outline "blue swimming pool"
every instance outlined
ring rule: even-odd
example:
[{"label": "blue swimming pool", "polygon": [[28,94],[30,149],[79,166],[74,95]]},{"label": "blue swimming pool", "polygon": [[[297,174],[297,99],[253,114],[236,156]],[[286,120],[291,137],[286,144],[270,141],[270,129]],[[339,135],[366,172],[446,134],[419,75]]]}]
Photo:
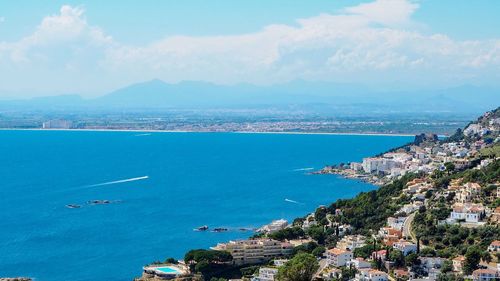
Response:
[{"label": "blue swimming pool", "polygon": [[171,267],[159,267],[155,269],[164,273],[179,274],[180,272],[177,268]]}]

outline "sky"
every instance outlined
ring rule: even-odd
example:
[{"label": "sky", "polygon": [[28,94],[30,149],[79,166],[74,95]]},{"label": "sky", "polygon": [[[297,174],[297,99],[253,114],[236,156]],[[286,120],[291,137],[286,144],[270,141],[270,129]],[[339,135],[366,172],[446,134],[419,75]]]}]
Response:
[{"label": "sky", "polygon": [[38,1],[0,1],[0,98],[10,98],[68,94],[79,94],[83,96],[97,96],[136,82],[159,79],[172,83],[188,80],[198,80],[221,84],[250,83],[260,85],[278,84],[296,80],[324,81],[365,85],[380,89],[447,88],[466,84],[500,88],[500,18],[497,14],[500,9],[500,1],[494,0],[357,0],[311,0],[305,1],[283,0],[184,0],[100,1],[96,0]]}]

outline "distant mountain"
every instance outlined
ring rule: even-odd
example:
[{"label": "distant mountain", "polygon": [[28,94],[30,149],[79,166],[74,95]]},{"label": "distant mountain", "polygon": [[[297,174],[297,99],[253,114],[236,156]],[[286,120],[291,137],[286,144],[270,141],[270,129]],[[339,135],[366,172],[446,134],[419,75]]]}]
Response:
[{"label": "distant mountain", "polygon": [[431,113],[459,113],[478,114],[500,104],[500,89],[482,87],[468,86],[437,90],[386,92],[377,91],[360,85],[322,82],[294,81],[289,83],[269,86],[259,86],[248,84],[224,85],[217,85],[205,82],[188,81],[175,84],[170,84],[157,79],[135,84],[117,90],[98,98],[85,100],[77,96],[70,95],[66,96],[39,98],[21,101],[0,101],[0,109],[13,108],[31,108],[48,109],[59,108],[63,109],[74,108],[105,110],[123,110],[127,109],[142,110],[160,110],[176,108],[202,109],[213,108],[270,108],[277,107],[284,110],[295,110],[306,111],[321,114],[357,114],[416,113],[420,112]]}]

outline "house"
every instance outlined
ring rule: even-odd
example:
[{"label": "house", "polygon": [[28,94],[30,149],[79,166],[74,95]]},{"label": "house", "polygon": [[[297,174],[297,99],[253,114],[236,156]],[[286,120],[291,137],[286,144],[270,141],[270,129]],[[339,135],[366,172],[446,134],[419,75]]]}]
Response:
[{"label": "house", "polygon": [[362,247],[366,245],[366,239],[364,236],[360,235],[348,235],[344,237],[337,243],[337,248],[350,251],[353,251],[354,249]]},{"label": "house", "polygon": [[437,279],[437,278],[440,273],[442,264],[443,264],[446,259],[437,257],[421,257],[420,260],[421,267],[425,273],[427,273],[428,277],[435,279]]},{"label": "house", "polygon": [[326,267],[321,273],[320,276],[326,279],[340,279],[342,276],[342,270],[337,268]]},{"label": "house", "polygon": [[398,250],[402,252],[405,256],[411,253],[416,253],[417,249],[417,245],[407,241],[401,240],[398,242],[394,243],[393,248]]},{"label": "house", "polygon": [[496,240],[492,242],[491,243],[488,247],[488,251],[493,252],[499,252],[500,250],[500,241],[498,240]]},{"label": "house", "polygon": [[452,260],[453,270],[453,271],[458,272],[462,272],[465,260],[465,257],[463,256],[458,256]]},{"label": "house", "polygon": [[470,223],[477,223],[481,221],[485,210],[482,204],[460,203],[456,203],[453,205],[453,209],[450,215],[450,220],[455,221],[463,220]]},{"label": "house", "polygon": [[347,262],[346,266],[350,267],[351,266],[355,267],[357,269],[371,268],[371,264],[364,259],[360,257],[356,258],[351,260]]},{"label": "house", "polygon": [[408,279],[410,274],[409,274],[408,270],[404,269],[396,269],[392,272],[394,272],[394,277],[396,277],[398,279]]},{"label": "house", "polygon": [[371,256],[373,260],[376,260],[380,258],[383,261],[387,260],[386,259],[387,254],[387,250],[380,250],[378,251],[374,251]]},{"label": "house", "polygon": [[392,228],[395,229],[400,229],[404,226],[405,220],[406,222],[407,217],[391,217],[387,218],[387,225]]},{"label": "house", "polygon": [[384,272],[378,270],[370,269],[361,269],[356,275],[355,279],[359,281],[388,281],[388,274]]},{"label": "house", "polygon": [[345,266],[349,260],[350,261],[353,257],[353,253],[350,251],[337,248],[335,248],[327,250],[326,254],[327,262],[329,265],[336,266],[336,267]]},{"label": "house", "polygon": [[489,281],[498,280],[500,277],[499,273],[495,270],[489,269],[478,269],[472,272],[474,273],[472,274],[473,278],[474,281]]},{"label": "house", "polygon": [[278,272],[278,268],[262,267],[259,270],[258,275],[254,276],[251,280],[252,281],[274,281],[276,276]]}]

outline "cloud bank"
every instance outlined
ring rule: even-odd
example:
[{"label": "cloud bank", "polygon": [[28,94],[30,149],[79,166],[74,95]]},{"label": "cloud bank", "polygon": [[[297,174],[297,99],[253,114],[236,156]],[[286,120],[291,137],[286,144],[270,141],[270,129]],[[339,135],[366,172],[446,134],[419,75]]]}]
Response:
[{"label": "cloud bank", "polygon": [[0,42],[0,90],[11,89],[38,89],[42,91],[95,93],[138,81],[158,78],[172,82],[187,80],[200,80],[226,84],[244,82],[263,84],[280,83],[298,79],[385,85],[427,85],[439,87],[463,83],[498,84],[500,73],[500,39],[459,41],[442,34],[430,34],[420,31],[421,24],[413,21],[412,16],[419,7],[417,3],[405,0],[377,0],[373,2],[345,8],[334,14],[322,14],[314,17],[298,19],[296,25],[272,24],[257,32],[230,36],[170,36],[151,43],[138,46],[123,44],[115,40],[102,29],[87,22],[84,9],[80,7],[63,6],[57,14],[45,17],[31,34],[15,42]]}]

